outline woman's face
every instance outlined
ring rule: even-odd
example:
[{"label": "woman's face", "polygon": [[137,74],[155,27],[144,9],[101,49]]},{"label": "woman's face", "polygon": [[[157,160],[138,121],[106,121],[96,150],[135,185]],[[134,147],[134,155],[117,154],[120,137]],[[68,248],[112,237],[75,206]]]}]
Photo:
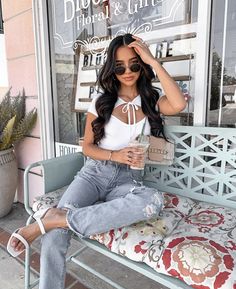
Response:
[{"label": "woman's face", "polygon": [[126,46],[122,46],[117,49],[115,56],[115,64],[116,68],[121,66],[125,68],[125,72],[121,75],[119,75],[115,73],[116,77],[122,85],[128,86],[132,86],[136,85],[136,83],[140,75],[140,70],[136,72],[131,71],[130,67],[134,64],[138,64],[138,59],[137,55],[134,51],[133,48],[130,48]]}]

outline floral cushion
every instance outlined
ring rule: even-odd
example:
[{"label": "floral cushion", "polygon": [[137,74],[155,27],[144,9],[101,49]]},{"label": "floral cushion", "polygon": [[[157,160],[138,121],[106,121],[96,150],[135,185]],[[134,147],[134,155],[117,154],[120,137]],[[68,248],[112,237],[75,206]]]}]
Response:
[{"label": "floral cushion", "polygon": [[236,289],[236,210],[203,202],[198,202],[190,214],[181,220],[171,235],[167,236],[164,241],[164,249],[158,264],[148,263],[159,272],[179,278],[194,288],[209,289]]},{"label": "floral cushion", "polygon": [[111,251],[125,256],[135,261],[144,262],[158,272],[178,278],[194,288],[199,289],[236,289],[236,210],[203,202],[194,201],[188,198],[173,195],[165,193],[165,206],[159,218],[139,223],[102,234],[91,236],[91,238],[96,240],[108,247]]},{"label": "floral cushion", "polygon": [[33,200],[32,210],[35,212],[39,210],[40,209],[42,209],[50,207],[56,207],[58,204],[63,194],[66,190],[68,186],[65,186],[59,189],[48,193],[38,197]]}]

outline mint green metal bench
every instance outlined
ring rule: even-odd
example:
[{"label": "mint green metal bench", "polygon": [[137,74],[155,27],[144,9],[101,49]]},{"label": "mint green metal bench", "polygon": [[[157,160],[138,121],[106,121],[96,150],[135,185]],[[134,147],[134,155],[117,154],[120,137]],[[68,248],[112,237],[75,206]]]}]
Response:
[{"label": "mint green metal bench", "polygon": [[[168,135],[175,140],[176,146],[175,163],[171,166],[146,166],[145,177],[145,184],[152,187],[155,187],[162,191],[171,193],[182,196],[186,196],[195,200],[213,203],[227,207],[236,209],[236,130],[231,128],[198,127],[170,126],[166,129]],[[32,168],[41,166],[44,180],[44,192],[45,194],[69,184],[78,170],[80,170],[84,163],[84,156],[80,153],[76,153],[31,164],[25,171],[24,180],[24,187],[25,207],[30,216],[26,224],[31,223],[33,211],[29,204],[29,173]],[[192,288],[181,281],[175,278],[162,274],[158,273],[146,264],[135,262],[127,258],[111,252],[107,248],[96,241],[88,239],[80,239],[75,237],[84,247],[74,254],[68,257],[68,261],[74,262],[107,282],[115,288],[120,289],[124,288],[79,261],[75,258],[87,247],[91,248],[122,264],[171,289],[184,288]],[[25,260],[25,289],[33,288],[38,282],[30,283],[30,252],[27,250]]]}]

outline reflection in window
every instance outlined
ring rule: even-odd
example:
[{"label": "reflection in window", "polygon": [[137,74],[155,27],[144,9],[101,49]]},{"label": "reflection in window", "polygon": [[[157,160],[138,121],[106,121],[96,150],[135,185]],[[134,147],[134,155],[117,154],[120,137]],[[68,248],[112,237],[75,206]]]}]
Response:
[{"label": "reflection in window", "polygon": [[236,6],[234,0],[225,1],[217,0],[212,3],[213,5],[211,43],[210,58],[211,60],[210,65],[211,69],[210,74],[209,105],[207,121],[209,126],[236,127],[236,76],[235,78],[236,70]]}]

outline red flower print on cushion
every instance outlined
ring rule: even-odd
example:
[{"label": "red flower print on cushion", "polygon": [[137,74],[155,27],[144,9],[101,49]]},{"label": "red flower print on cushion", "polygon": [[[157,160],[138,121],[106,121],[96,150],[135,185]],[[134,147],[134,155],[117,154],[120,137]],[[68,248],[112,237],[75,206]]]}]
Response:
[{"label": "red flower print on cushion", "polygon": [[173,276],[178,278],[179,279],[183,281],[183,279],[181,275],[179,274],[180,273],[175,270],[176,269],[171,269],[168,273]]},{"label": "red flower print on cushion", "polygon": [[212,289],[208,286],[200,285],[192,285],[193,288],[198,289]]},{"label": "red flower print on cushion", "polygon": [[[207,285],[212,282],[210,288],[219,289],[230,276],[234,268],[233,258],[230,255],[227,249],[215,242],[202,237],[196,237],[192,236],[190,237],[176,238],[170,242],[163,253],[162,258],[163,263],[167,272],[172,275],[182,279],[194,288],[208,288],[199,286],[205,286],[204,281]],[[190,283],[189,278],[192,282]]]},{"label": "red flower print on cushion", "polygon": [[106,245],[111,251],[112,244],[114,239],[115,233],[114,235],[114,230],[113,229],[109,231],[109,241],[107,245]]},{"label": "red flower print on cushion", "polygon": [[228,243],[226,247],[228,249],[232,250],[236,250],[236,243],[230,240],[226,243]]},{"label": "red flower print on cushion", "polygon": [[140,253],[144,255],[147,251],[148,249],[149,248],[145,249],[141,247],[148,242],[144,241],[141,241],[140,243],[139,241],[139,245],[136,245],[134,251],[135,249],[135,253]]},{"label": "red flower print on cushion", "polygon": [[227,269],[232,270],[233,270],[234,264],[232,257],[230,255],[226,255],[223,257],[224,263]]},{"label": "red flower print on cushion", "polygon": [[221,273],[217,275],[214,283],[214,288],[221,288],[221,287],[225,282],[228,278],[230,274],[229,272],[221,272]]},{"label": "red flower print on cushion", "polygon": [[107,233],[102,233],[93,235],[92,234],[89,238],[93,240],[95,240],[104,245],[111,250],[115,235],[115,232],[113,228],[112,230],[111,230]]},{"label": "red flower print on cushion", "polygon": [[185,238],[183,237],[179,238],[177,238],[173,240],[169,243],[168,248],[170,248],[174,247],[180,243],[184,241]]},{"label": "red flower print on cushion", "polygon": [[193,215],[187,217],[186,219],[186,223],[200,226],[204,225],[202,226],[214,227],[219,225],[223,223],[224,221],[224,216],[221,214],[217,212],[208,210],[205,210]]},{"label": "red flower print on cushion", "polygon": [[179,198],[175,195],[173,195],[166,193],[164,195],[164,208],[176,208],[179,203]]},{"label": "red flower print on cushion", "polygon": [[128,236],[129,235],[127,231],[122,237],[122,240],[125,240]]},{"label": "red flower print on cushion", "polygon": [[211,229],[208,227],[200,227],[198,228],[199,232],[204,233],[210,232]]}]

